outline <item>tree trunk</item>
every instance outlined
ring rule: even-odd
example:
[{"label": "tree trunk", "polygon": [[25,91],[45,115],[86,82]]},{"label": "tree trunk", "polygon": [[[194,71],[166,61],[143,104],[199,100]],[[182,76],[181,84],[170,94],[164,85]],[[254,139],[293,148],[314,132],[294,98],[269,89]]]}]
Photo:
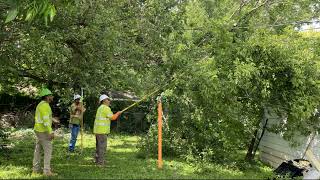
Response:
[{"label": "tree trunk", "polygon": [[246,155],[245,160],[249,162],[253,160],[254,156],[253,151],[255,146],[255,142],[258,134],[258,128],[257,128],[254,133],[254,137],[252,139],[250,144],[249,145],[248,150]]},{"label": "tree trunk", "polygon": [[259,138],[256,146],[253,152],[253,159],[255,155],[261,141],[263,136],[264,136],[265,131],[267,127],[268,122],[268,118],[267,120],[266,118],[264,126],[262,130],[262,132]]},{"label": "tree trunk", "polygon": [[[264,133],[265,129],[267,125],[268,119],[266,119],[266,117],[267,109],[265,108],[264,107],[262,111],[260,111],[262,116],[262,121],[266,121],[264,125],[262,134],[258,140],[258,136],[258,131],[260,128],[260,122],[257,122],[256,129],[254,132],[254,136],[251,140],[251,144],[250,142],[248,149],[245,159],[245,160],[249,162],[253,160],[255,156],[258,146],[261,140]],[[258,141],[257,146],[256,145],[256,138]]]}]

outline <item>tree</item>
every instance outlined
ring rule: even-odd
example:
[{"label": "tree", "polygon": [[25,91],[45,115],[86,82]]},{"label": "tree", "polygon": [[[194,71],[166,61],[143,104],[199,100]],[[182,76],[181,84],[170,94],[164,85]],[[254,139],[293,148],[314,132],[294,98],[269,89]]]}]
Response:
[{"label": "tree", "polygon": [[[258,128],[265,108],[269,107],[283,111],[289,122],[282,127],[287,128],[286,134],[290,135],[299,126],[303,125],[302,131],[308,132],[317,121],[311,120],[313,110],[319,102],[318,78],[318,50],[313,45],[318,39],[303,36],[295,30],[308,20],[319,15],[317,2],[311,0],[297,2],[293,0],[279,1],[268,0],[254,1],[250,0],[198,1],[191,0],[185,1],[172,0],[160,1],[151,0],[139,1],[82,1],[78,3],[59,1],[22,1],[27,4],[34,2],[40,7],[47,7],[42,3],[49,3],[52,8],[57,9],[56,14],[51,23],[44,23],[39,19],[48,17],[42,11],[29,9],[19,10],[15,19],[5,24],[5,19],[9,17],[7,13],[2,13],[0,44],[0,63],[4,68],[0,69],[2,89],[16,90],[18,86],[31,86],[40,87],[44,84],[52,87],[62,97],[67,98],[81,87],[86,88],[88,94],[96,96],[104,89],[125,90],[133,91],[139,95],[145,94],[151,90],[160,87],[167,97],[168,123],[168,148],[178,154],[190,153],[213,160],[225,160],[228,152],[248,147],[247,160],[254,158],[253,151]],[[24,21],[31,11],[30,20],[30,24]]]}]

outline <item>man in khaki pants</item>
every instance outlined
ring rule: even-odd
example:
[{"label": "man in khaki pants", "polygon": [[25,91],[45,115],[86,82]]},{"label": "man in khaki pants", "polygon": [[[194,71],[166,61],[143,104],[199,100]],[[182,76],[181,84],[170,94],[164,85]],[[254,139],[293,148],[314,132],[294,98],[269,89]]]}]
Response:
[{"label": "man in khaki pants", "polygon": [[41,90],[40,95],[42,99],[42,101],[36,106],[35,121],[34,129],[37,139],[36,137],[36,142],[34,154],[33,165],[33,174],[36,174],[41,172],[40,162],[41,158],[41,149],[45,150],[44,151],[44,166],[43,171],[44,175],[48,176],[52,176],[55,175],[51,170],[50,164],[52,152],[52,141],[54,137],[54,135],[52,131],[52,111],[50,105],[49,105],[53,100],[52,92],[48,89],[47,90],[46,88]]}]

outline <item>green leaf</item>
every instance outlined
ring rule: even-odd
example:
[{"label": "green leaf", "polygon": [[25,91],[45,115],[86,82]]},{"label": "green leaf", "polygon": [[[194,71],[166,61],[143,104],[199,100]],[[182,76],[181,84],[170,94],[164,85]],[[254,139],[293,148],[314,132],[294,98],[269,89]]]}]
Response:
[{"label": "green leaf", "polygon": [[35,14],[35,13],[34,9],[32,9],[28,11],[25,19],[26,21],[30,21],[34,18]]},{"label": "green leaf", "polygon": [[17,8],[13,8],[15,9],[12,9],[9,11],[5,21],[5,23],[7,23],[15,19],[18,13],[18,9]]},{"label": "green leaf", "polygon": [[45,25],[48,26],[48,16],[44,16]]},{"label": "green leaf", "polygon": [[53,21],[53,19],[56,14],[56,10],[54,6],[50,6],[50,10],[49,15],[50,17],[50,21]]},{"label": "green leaf", "polygon": [[48,6],[48,2],[44,2],[42,5],[42,8],[39,14],[41,14],[45,13],[46,9],[47,11]]}]

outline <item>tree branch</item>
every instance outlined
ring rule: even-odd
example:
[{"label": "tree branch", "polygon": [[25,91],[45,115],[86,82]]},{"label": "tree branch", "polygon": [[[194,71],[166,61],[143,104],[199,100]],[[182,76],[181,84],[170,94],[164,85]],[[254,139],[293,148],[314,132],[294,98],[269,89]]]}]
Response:
[{"label": "tree branch", "polygon": [[23,77],[30,78],[36,81],[41,83],[45,83],[55,85],[62,87],[67,87],[68,84],[64,82],[60,82],[46,79],[42,77],[40,77],[34,74],[22,69],[18,69],[13,67],[8,67],[7,69],[11,72],[19,76],[19,77]]},{"label": "tree branch", "polygon": [[273,0],[265,0],[264,2],[258,5],[258,3],[255,4],[257,5],[253,8],[247,13],[242,17],[239,19],[238,23],[236,23],[235,27],[236,27],[241,24],[241,22],[245,21],[245,19],[246,21],[248,17],[252,16],[252,14],[256,12],[256,11],[262,7],[265,7],[263,6],[268,5],[266,4],[270,2]]},{"label": "tree branch", "polygon": [[250,1],[251,0],[242,0],[240,5],[238,9],[237,10],[233,12],[229,19],[232,19],[236,14],[240,14],[244,6],[248,4]]}]

